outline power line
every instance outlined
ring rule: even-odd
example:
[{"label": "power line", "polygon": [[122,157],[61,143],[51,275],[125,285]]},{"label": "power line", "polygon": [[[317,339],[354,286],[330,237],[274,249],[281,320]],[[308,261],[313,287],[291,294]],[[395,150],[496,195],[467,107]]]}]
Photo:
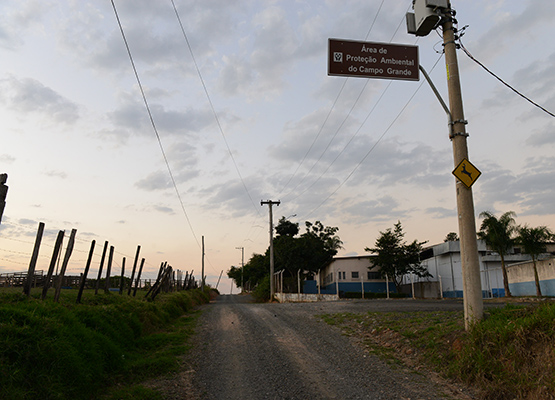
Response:
[{"label": "power line", "polygon": [[327,167],[314,182],[307,187],[300,193],[289,201],[293,201],[302,195],[316,184],[327,172],[331,167],[344,152],[360,131],[374,111],[381,100],[388,90],[392,83],[391,80],[376,102],[359,127],[351,137],[340,152],[336,156]]},{"label": "power line", "polygon": [[[201,245],[191,223],[184,204],[178,189],[165,151],[157,128],[148,103],[137,69],[133,60],[133,56],[130,49],[118,14],[114,0],[111,0],[112,5],[124,43],[131,62],[137,83],[141,92],[150,121],[151,124],[157,139],[160,146],[160,149],[164,158],[169,175],[176,194],[186,219],[192,234],[199,248],[201,247]],[[219,119],[218,121],[218,127],[219,125]],[[172,0],[172,5],[174,1]],[[200,278],[203,279],[203,277]]]},{"label": "power line", "polygon": [[[314,145],[320,136],[331,114],[334,109],[339,98],[344,89],[347,82],[348,78],[345,78],[339,92],[336,97],[327,115],[312,143],[295,170],[288,180],[279,193],[281,194],[289,184],[296,175],[298,171],[303,164]],[[287,196],[298,187],[298,186],[304,179],[308,173],[302,178],[302,180],[285,196]],[[315,166],[313,166],[310,170]]]},{"label": "power line", "polygon": [[461,48],[466,55],[473,61],[483,68],[487,72],[494,77],[511,90],[515,93],[529,102],[546,113],[552,117],[555,117],[555,114],[554,114],[546,109],[523,94],[518,91],[489,69],[482,63],[475,58],[466,48],[463,44],[459,36],[459,43]]},{"label": "power line", "polygon": [[165,163],[171,180],[189,227],[197,244],[200,248],[200,244],[185,208],[183,201],[181,197],[168,160],[159,134],[148,102],[140,79],[126,37],[115,5],[114,0],[111,0],[111,2],[124,43],[136,78],[146,109],[148,113],[151,124],[156,136]]},{"label": "power line", "polygon": [[[316,180],[291,200],[296,199],[306,192],[318,182],[346,149],[362,128],[381,100],[391,85],[391,80],[380,96],[377,101],[360,126],[351,137],[343,148]],[[367,79],[355,102],[344,119],[325,149],[315,163],[305,175],[303,179],[285,196],[289,196],[304,180],[321,159],[339,132],[339,131],[350,116],[354,108],[360,99],[362,94],[369,82]],[[405,18],[402,18],[390,40],[392,43],[393,39],[405,20]],[[379,10],[366,37],[368,37],[379,13]],[[344,86],[346,81],[345,81],[343,85]]]},{"label": "power line", "polygon": [[170,0],[172,4],[175,13],[183,35],[190,53],[198,75],[211,109],[220,132],[236,171],[240,179],[244,189],[258,215],[261,216],[259,209],[255,204],[252,198],[240,171],[228,143],[213,103],[195,57],[190,42],[186,33],[174,0]]},{"label": "power line", "polygon": [[327,145],[318,158],[307,172],[303,178],[286,196],[290,195],[305,179],[319,162],[330,147],[334,140],[337,136],[341,129],[348,119],[353,111],[355,107],[358,103],[361,97],[369,82],[367,79],[366,81],[352,106],[347,114],[329,141]]},{"label": "power line", "polygon": [[[307,214],[305,218],[307,218],[311,215],[330,199],[334,194],[338,192],[341,187],[345,184],[377,146],[393,126],[408,106],[422,86],[425,81],[423,80],[409,99],[402,108],[394,119],[374,144],[364,156],[361,160],[354,168],[338,186],[335,190],[328,195],[320,204]],[[435,68],[441,58],[440,56],[431,69],[430,72]]]},{"label": "power line", "polygon": [[[320,136],[333,110],[334,110],[338,100],[342,93],[349,78],[345,78],[343,83],[327,115],[312,143],[295,170],[279,193],[282,193],[296,175],[298,171],[303,164],[314,145]],[[301,180],[286,196],[290,195],[304,180],[320,160],[329,147],[339,131],[356,105],[366,87],[367,83],[366,82],[363,88],[352,107],[348,115],[344,120],[328,144],[324,151]],[[379,15],[385,0],[382,0],[371,25],[364,39],[367,40],[377,20],[378,15]],[[396,33],[399,28],[399,26],[395,32]]]}]

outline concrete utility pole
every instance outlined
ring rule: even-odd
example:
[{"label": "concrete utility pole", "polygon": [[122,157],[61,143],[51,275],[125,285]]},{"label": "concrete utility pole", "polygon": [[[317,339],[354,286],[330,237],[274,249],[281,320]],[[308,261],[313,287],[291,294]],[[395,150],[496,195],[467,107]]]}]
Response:
[{"label": "concrete utility pole", "polygon": [[2,222],[1,221],[6,202],[5,201],[5,200],[7,196],[8,186],[4,185],[6,184],[8,175],[6,173],[2,173],[1,175],[0,173],[0,223]]},{"label": "concrete utility pole", "polygon": [[[477,243],[475,217],[472,189],[467,187],[457,179],[456,184],[456,192],[463,281],[463,296],[465,320],[465,326],[467,330],[476,322],[483,319],[483,304]],[[452,18],[448,17],[442,24],[449,97],[449,104],[452,117],[453,128],[451,137],[453,149],[454,163],[456,168],[464,158],[468,159],[467,134],[465,128],[466,122],[464,118],[463,106],[458,65],[456,50],[455,35]],[[449,5],[448,15],[452,14],[450,4]]]},{"label": "concrete utility pole", "polygon": [[274,287],[274,260],[273,237],[273,220],[272,207],[274,204],[278,206],[280,205],[280,201],[266,200],[268,201],[261,201],[261,206],[268,204],[269,208],[269,213],[270,235],[270,301],[272,301],[274,297],[275,292]]},{"label": "concrete utility pole", "polygon": [[[456,51],[457,47],[457,33],[454,26],[454,13],[449,0],[413,0],[414,13],[407,13],[407,31],[418,36],[426,36],[440,24],[442,27],[449,96],[449,110],[447,110],[437,91],[422,68],[425,76],[449,116],[450,130],[450,138],[452,142],[455,169],[459,166],[464,159],[468,160],[467,134],[465,128],[467,122],[464,117],[460,80]],[[456,192],[463,281],[463,293],[465,324],[467,330],[475,323],[483,318],[483,306],[476,232],[475,215],[471,184],[467,186],[457,178],[456,183]]]},{"label": "concrete utility pole", "polygon": [[242,258],[241,267],[242,265],[241,272],[241,292],[245,291],[244,290],[243,282],[243,278],[244,260],[244,247],[236,247],[236,249],[240,249],[242,253]]}]

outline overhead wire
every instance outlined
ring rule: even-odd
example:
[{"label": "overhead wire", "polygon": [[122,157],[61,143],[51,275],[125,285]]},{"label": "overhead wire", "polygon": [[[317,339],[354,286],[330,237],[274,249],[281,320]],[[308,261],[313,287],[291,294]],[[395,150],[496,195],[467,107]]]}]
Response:
[{"label": "overhead wire", "polygon": [[344,146],[343,148],[336,156],[328,165],[324,171],[319,175],[317,179],[296,196],[289,200],[293,201],[300,197],[317,183],[318,183],[331,167],[339,158],[344,152],[361,130],[380,102],[388,90],[392,83],[392,81],[390,81],[387,86],[378,99],[370,111],[362,122],[359,127]]},{"label": "overhead wire", "polygon": [[[258,218],[262,218],[259,207],[256,206],[235,159],[228,142],[213,102],[195,56],[190,42],[174,0],[170,0],[182,33],[186,43],[197,73],[210,107],[220,133],[228,152],[230,159],[231,159],[243,187],[255,211]],[[205,258],[213,269],[214,268],[209,259]]]},{"label": "overhead wire", "polygon": [[[364,156],[348,175],[344,179],[320,204],[307,214],[305,218],[307,218],[310,216],[330,199],[334,194],[338,192],[341,187],[346,183],[378,145],[400,117],[405,110],[423,85],[425,81],[422,81],[414,92],[393,120],[378,139]],[[441,55],[434,64],[430,70],[430,74],[432,72],[441,58]]]},{"label": "overhead wire", "polygon": [[305,179],[321,160],[330,147],[333,142],[337,136],[343,126],[349,118],[360,99],[369,82],[367,79],[362,88],[353,104],[339,126],[335,131],[334,135],[330,139],[318,158],[312,165],[301,180],[297,184],[286,196],[286,197],[293,193],[296,189]]},{"label": "overhead wire", "polygon": [[[320,136],[333,110],[334,110],[338,100],[342,93],[349,78],[345,78],[340,89],[317,134],[300,162],[295,170],[281,190],[280,194],[282,193],[296,175],[298,171],[303,164],[314,145]],[[352,111],[358,102],[368,83],[367,81],[363,87],[345,119],[343,121],[330,141],[318,159],[309,170],[297,184],[297,185],[286,194],[285,197],[289,196],[305,179],[321,159],[331,144]],[[368,38],[377,20],[377,18],[380,13],[385,0],[382,0],[368,31],[365,37],[365,41]]]},{"label": "overhead wire", "polygon": [[157,139],[161,152],[169,174],[170,178],[183,212],[186,218],[188,225],[197,244],[200,247],[199,241],[186,210],[180,194],[171,168],[160,136],[157,128],[142,84],[126,37],[115,5],[114,0],[111,0],[111,2],[116,18],[129,58],[144,102],[152,127]]},{"label": "overhead wire", "polygon": [[467,56],[473,61],[481,67],[500,82],[515,93],[552,117],[555,117],[555,114],[545,108],[539,104],[535,102],[525,95],[523,94],[506,82],[473,56],[466,48],[463,44],[461,39],[459,36],[458,41],[460,47]]},{"label": "overhead wire", "polygon": [[239,169],[228,142],[212,100],[207,88],[206,84],[199,67],[183,24],[176,6],[174,0],[170,0],[181,30],[194,64],[197,73],[200,80],[214,117],[223,140],[227,149],[229,155],[234,165],[236,171],[241,181],[243,187],[258,215],[260,215],[260,210],[255,204]]},{"label": "overhead wire", "polygon": [[[392,84],[392,81],[390,81],[362,123],[342,149],[315,181],[314,181],[301,192],[294,197],[291,201],[295,200],[305,193],[317,183],[326,173],[337,160],[355,138],[376,108]],[[368,84],[369,80],[366,80],[363,88],[347,115],[328,144],[328,145],[320,157],[313,166],[314,167],[320,160],[329,147],[343,125],[351,114],[355,106],[358,102],[364,90]],[[392,36],[389,42],[392,42],[395,36],[405,20],[406,19],[402,18]],[[368,37],[377,18],[378,14],[377,13],[371,28],[368,32],[366,37]],[[307,173],[305,177],[314,169],[312,168]],[[293,190],[288,195],[295,191]],[[299,186],[297,185],[295,189]]]},{"label": "overhead wire", "polygon": [[[161,151],[173,186],[191,232],[199,248],[203,248],[197,236],[187,212],[182,198],[180,194],[170,165],[160,136],[157,128],[141,81],[127,40],[115,5],[114,0],[111,0],[112,5],[129,58],[145,105],[153,130],[155,133]],[[195,60],[195,65],[200,76],[200,72]],[[222,128],[216,115],[218,126]],[[213,112],[215,113],[211,100],[210,102]],[[181,27],[182,25],[178,15],[178,17]],[[208,263],[214,268],[210,262]],[[204,81],[202,80],[205,89]],[[187,42],[189,46],[188,39]]]}]

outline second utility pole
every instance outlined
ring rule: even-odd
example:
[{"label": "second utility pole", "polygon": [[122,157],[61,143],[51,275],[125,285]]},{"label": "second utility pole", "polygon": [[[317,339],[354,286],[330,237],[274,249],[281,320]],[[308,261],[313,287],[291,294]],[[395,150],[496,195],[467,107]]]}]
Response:
[{"label": "second utility pole", "polygon": [[273,237],[273,220],[272,207],[274,204],[278,206],[280,205],[280,201],[274,201],[269,200],[265,201],[261,201],[261,206],[265,205],[269,205],[269,213],[270,235],[270,301],[272,301],[275,293],[274,288],[274,260]]}]

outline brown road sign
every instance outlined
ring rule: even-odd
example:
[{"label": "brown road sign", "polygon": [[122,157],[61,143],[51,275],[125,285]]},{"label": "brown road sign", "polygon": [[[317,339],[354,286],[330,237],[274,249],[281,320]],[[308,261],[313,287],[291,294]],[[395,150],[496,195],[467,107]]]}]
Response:
[{"label": "brown road sign", "polygon": [[470,188],[473,184],[478,178],[482,173],[468,160],[465,157],[459,164],[452,172],[467,188]]},{"label": "brown road sign", "polygon": [[337,39],[329,39],[328,68],[328,75],[407,80],[419,81],[419,73],[418,46],[390,44],[371,42],[354,41]]}]

